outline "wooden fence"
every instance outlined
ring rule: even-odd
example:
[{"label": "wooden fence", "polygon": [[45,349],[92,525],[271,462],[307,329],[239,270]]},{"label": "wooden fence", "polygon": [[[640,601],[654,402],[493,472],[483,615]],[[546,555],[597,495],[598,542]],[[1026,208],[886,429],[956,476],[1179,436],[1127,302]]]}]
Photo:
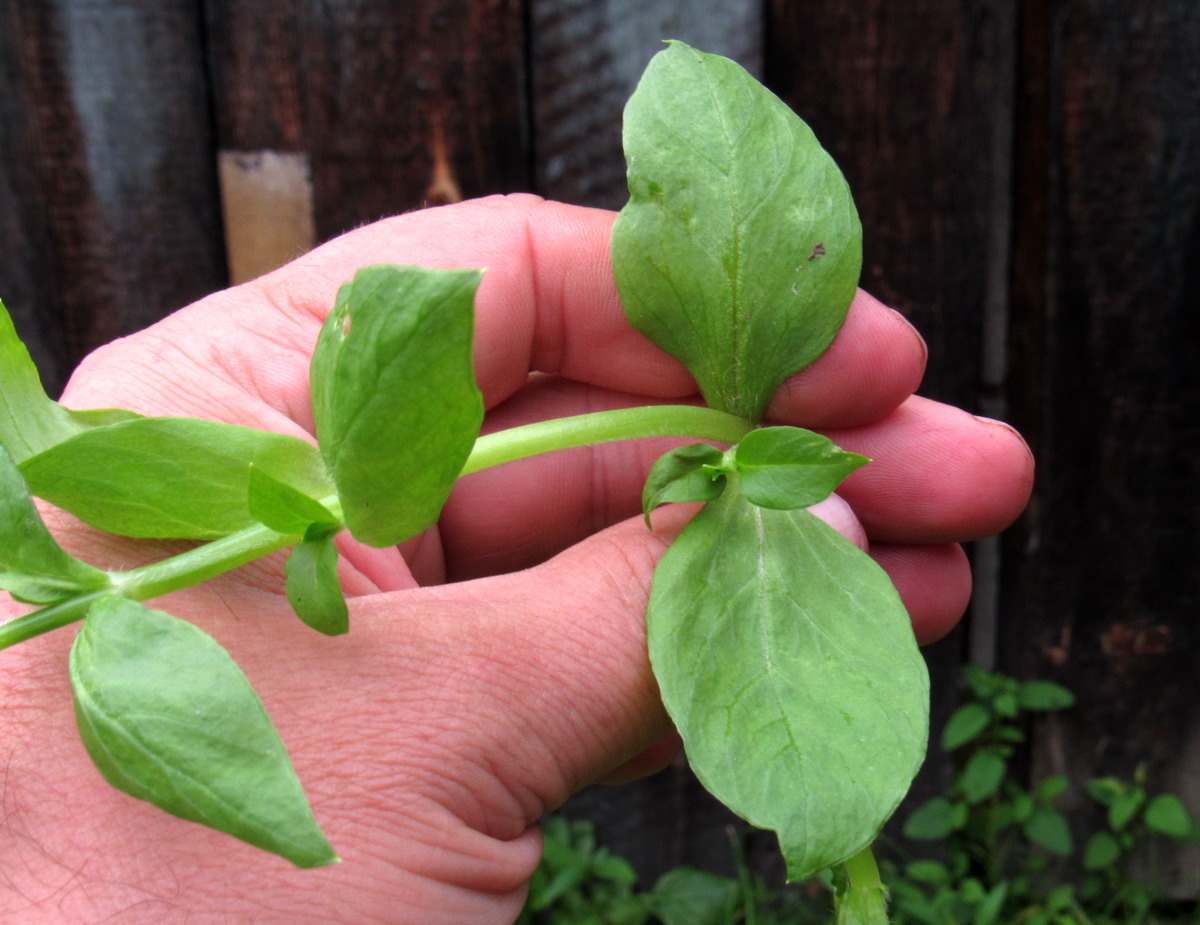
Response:
[{"label": "wooden fence", "polygon": [[[0,7],[0,290],[54,389],[87,350],[352,227],[400,210],[498,191],[530,190],[571,202],[616,207],[623,203],[620,108],[661,37],[675,37],[746,63],[808,121],[848,174],[867,236],[863,286],[908,315],[927,336],[932,357],[924,394],[1015,422],[1039,457],[1038,485],[1028,513],[1003,538],[975,545],[977,591],[968,622],[928,652],[935,679],[935,724],[952,708],[958,664],[965,661],[1068,684],[1082,700],[1067,716],[1036,728],[1036,772],[1127,775],[1146,761],[1152,785],[1178,790],[1200,812],[1200,722],[1197,564],[1200,556],[1200,5],[1191,0],[913,0],[695,0],[257,0],[6,0]],[[588,792],[574,803],[649,875],[680,862],[727,866],[726,821],[680,767],[635,787]],[[918,790],[927,795],[946,780],[946,762],[934,755]]]}]

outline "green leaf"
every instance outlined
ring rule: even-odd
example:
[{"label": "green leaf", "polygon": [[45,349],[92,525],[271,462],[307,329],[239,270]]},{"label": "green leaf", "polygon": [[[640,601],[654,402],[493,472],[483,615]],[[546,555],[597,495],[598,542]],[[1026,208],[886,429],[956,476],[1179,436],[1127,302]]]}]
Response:
[{"label": "green leaf", "polygon": [[1145,792],[1139,787],[1135,787],[1116,797],[1109,806],[1108,817],[1109,826],[1114,832],[1118,832],[1125,828],[1134,817],[1145,801]]},{"label": "green leaf", "polygon": [[806,125],[783,103],[734,62],[673,42],[652,60],[624,112],[624,139],[630,196],[612,231],[613,266],[621,299],[632,325],[688,366],[708,405],[758,422],[779,383],[823,354],[842,324],[857,283],[861,262],[861,228],[846,181]]},{"label": "green leaf", "polygon": [[1161,794],[1154,797],[1146,807],[1144,818],[1147,827],[1153,831],[1179,839],[1186,839],[1192,831],[1193,819],[1183,802],[1174,794]]},{"label": "green leaf", "polygon": [[942,797],[936,797],[923,804],[912,813],[905,822],[903,832],[906,837],[919,840],[938,840],[946,837],[955,829],[954,808],[950,801]]},{"label": "green leaf", "polygon": [[33,494],[108,532],[135,537],[212,539],[255,524],[248,500],[251,465],[314,496],[332,495],[318,449],[298,438],[226,423],[190,418],[146,417],[98,427],[79,433],[26,460],[21,468]]},{"label": "green leaf", "polygon": [[1048,711],[1064,709],[1073,706],[1076,698],[1073,693],[1064,687],[1053,682],[1034,680],[1020,683],[1017,692],[1017,696],[1020,707],[1027,710]]},{"label": "green leaf", "polygon": [[331,864],[338,859],[318,827],[279,736],[243,673],[215,640],[191,624],[120,597],[107,596],[94,603],[71,650],[70,671],[77,719],[84,744],[100,772],[115,787],[177,816],[203,824],[280,855],[302,868]]},{"label": "green leaf", "polygon": [[1102,870],[1109,867],[1117,861],[1122,853],[1119,843],[1109,832],[1097,832],[1091,836],[1086,844],[1084,854],[1083,863],[1085,870]]},{"label": "green leaf", "polygon": [[802,879],[853,854],[870,842],[902,798],[923,758],[928,718],[928,678],[907,614],[886,574],[867,556],[807,511],[774,511],[750,505],[732,485],[691,521],[665,554],[654,575],[647,616],[650,656],[665,704],[682,737],[692,768],[709,791],[754,825],[778,831],[791,879]]},{"label": "green leaf", "polygon": [[655,884],[649,898],[650,911],[665,925],[723,925],[735,921],[739,895],[738,883],[734,880],[691,868],[681,867],[667,872]]},{"label": "green leaf", "polygon": [[943,729],[941,745],[943,750],[951,751],[960,747],[977,738],[988,726],[992,719],[991,711],[982,704],[971,702],[960,707],[951,715]]},{"label": "green leaf", "polygon": [[970,803],[975,804],[993,795],[1003,780],[1008,766],[1002,756],[989,749],[983,749],[973,754],[957,780],[963,796]]},{"label": "green leaf", "polygon": [[8,312],[0,301],[0,383],[0,444],[18,464],[52,446],[90,427],[137,417],[134,412],[117,409],[109,409],[78,412],[70,411],[46,395],[37,370],[26,348],[19,338]]},{"label": "green leaf", "polygon": [[71,556],[62,549],[47,529],[35,507],[20,473],[7,451],[0,446],[0,588],[9,592],[15,599],[27,603],[48,604],[85,591],[103,589],[111,583],[108,574]]},{"label": "green leaf", "polygon": [[1015,820],[1024,823],[1030,819],[1037,805],[1030,795],[1015,785],[1010,785],[1009,789],[1010,793],[1012,815]]},{"label": "green leaf", "polygon": [[304,533],[312,524],[336,525],[340,520],[319,501],[267,473],[257,465],[251,464],[249,471],[247,506],[250,516],[276,532],[286,534]]},{"label": "green leaf", "polygon": [[936,886],[949,882],[949,872],[944,864],[933,860],[917,860],[907,864],[905,868],[905,876],[910,879]]},{"label": "green leaf", "polygon": [[[1074,902],[1074,886],[1070,884],[1065,884],[1050,891],[1045,901],[1046,908],[1050,911],[1056,913],[1066,912]],[[1070,921],[1074,921],[1073,917]]]},{"label": "green leaf", "polygon": [[667,451],[655,462],[647,476],[642,495],[643,510],[649,527],[649,514],[662,503],[708,501],[719,497],[725,486],[725,474],[720,471],[724,455],[721,451],[707,444],[692,444]]},{"label": "green leaf", "polygon": [[1020,711],[1019,703],[1015,692],[1006,692],[998,695],[992,699],[991,706],[994,712],[999,715],[1010,719],[1018,716]]},{"label": "green leaf", "polygon": [[734,456],[743,494],[752,503],[766,508],[785,509],[808,507],[827,498],[846,476],[869,461],[866,457],[841,450],[826,437],[797,427],[769,427],[751,431],[737,445]]},{"label": "green leaf", "polygon": [[1065,817],[1057,811],[1045,806],[1035,808],[1023,827],[1026,837],[1036,844],[1054,853],[1065,856],[1071,854],[1073,841]]},{"label": "green leaf", "polygon": [[1069,779],[1064,775],[1050,775],[1038,782],[1036,786],[1036,791],[1038,799],[1046,803],[1051,802],[1069,788]]},{"label": "green leaf", "polygon": [[627,860],[601,849],[592,860],[590,872],[594,878],[623,886],[632,887],[637,881],[638,877],[636,872]]},{"label": "green leaf", "polygon": [[1008,881],[1002,881],[994,886],[981,901],[977,907],[971,925],[992,925],[999,921],[999,917],[1003,910],[1004,903],[1008,893],[1009,885]]},{"label": "green leaf", "polygon": [[319,444],[337,487],[347,525],[357,540],[376,546],[391,546],[420,532],[435,522],[478,434],[483,415],[483,399],[475,383],[472,359],[473,301],[482,273],[476,270],[435,270],[416,267],[374,266],[359,271],[340,291],[335,306],[320,334],[311,367],[313,406]]},{"label": "green leaf", "polygon": [[999,694],[1013,687],[1014,682],[1008,677],[986,671],[974,665],[964,665],[961,671],[976,699],[983,701],[988,701]]},{"label": "green leaf", "polygon": [[340,635],[349,631],[348,609],[337,575],[338,550],[329,532],[318,528],[293,549],[286,562],[286,595],[294,611],[307,625],[327,635]]},{"label": "green leaf", "polygon": [[1114,777],[1105,777],[1101,778],[1094,778],[1087,781],[1084,786],[1085,791],[1097,802],[1105,806],[1111,806],[1118,797],[1128,791],[1128,785]]}]

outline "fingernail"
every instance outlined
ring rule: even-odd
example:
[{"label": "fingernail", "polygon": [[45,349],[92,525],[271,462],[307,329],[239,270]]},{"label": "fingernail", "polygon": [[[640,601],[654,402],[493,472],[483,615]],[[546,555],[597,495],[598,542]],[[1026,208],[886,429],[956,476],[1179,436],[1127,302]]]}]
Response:
[{"label": "fingernail", "polygon": [[1008,432],[1020,442],[1032,459],[1032,452],[1027,442],[1022,434],[1012,425],[1002,420],[980,415],[973,415],[976,420],[986,425],[1002,428]]}]

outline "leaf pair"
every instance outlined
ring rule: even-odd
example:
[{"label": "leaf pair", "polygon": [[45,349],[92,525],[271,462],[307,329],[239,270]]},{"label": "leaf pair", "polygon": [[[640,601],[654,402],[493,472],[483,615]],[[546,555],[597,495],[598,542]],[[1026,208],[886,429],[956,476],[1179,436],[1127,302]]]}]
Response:
[{"label": "leaf pair", "polygon": [[712,501],[721,495],[728,475],[737,473],[741,492],[749,503],[762,507],[785,510],[811,506],[825,499],[847,475],[869,461],[863,456],[840,450],[827,437],[796,427],[770,427],[752,430],[731,450],[724,452],[706,444],[694,444],[668,451],[652,466],[643,490],[643,509],[649,525],[649,513],[660,504],[673,501]]},{"label": "leaf pair", "polygon": [[[695,500],[709,502],[668,549],[655,572],[647,615],[650,656],[665,704],[681,734],[693,770],[711,792],[751,823],[778,831],[792,880],[849,858],[871,841],[905,793],[924,755],[928,720],[928,678],[904,608],[889,579],[870,558],[805,510],[866,460],[837,450],[826,439],[792,427],[751,431],[731,452],[697,444],[674,451],[655,464],[643,496],[645,511],[664,501]],[[673,42],[651,62],[624,114],[630,197],[613,230],[613,263],[620,295],[631,323],[688,367],[708,404],[758,423],[780,382],[820,356],[841,326],[855,290],[861,262],[861,229],[845,180],[803,122],[735,63]]]},{"label": "leaf pair", "polygon": [[84,626],[72,646],[70,675],[79,727],[86,748],[103,775],[113,786],[185,819],[197,821],[274,852],[303,867],[332,863],[337,858],[317,825],[279,737],[241,670],[214,640],[190,624],[113,593],[110,575],[66,554],[46,529],[9,454],[0,446],[0,586],[21,601],[46,604],[91,595]]},{"label": "leaf pair", "polygon": [[[29,356],[0,306],[0,370],[6,383],[0,403],[0,442],[17,462],[32,492],[107,532],[136,537],[214,539],[262,522],[284,533],[304,533],[312,524],[346,522],[355,538],[375,546],[391,546],[429,527],[436,519],[478,433],[484,412],[472,365],[473,299],[481,274],[478,270],[444,271],[413,267],[379,266],[364,269],[340,290],[337,303],[321,332],[310,369],[318,448],[301,439],[226,423],[188,418],[144,418],[127,411],[71,412],[46,397]],[[337,517],[321,505],[335,494],[342,512]]]}]

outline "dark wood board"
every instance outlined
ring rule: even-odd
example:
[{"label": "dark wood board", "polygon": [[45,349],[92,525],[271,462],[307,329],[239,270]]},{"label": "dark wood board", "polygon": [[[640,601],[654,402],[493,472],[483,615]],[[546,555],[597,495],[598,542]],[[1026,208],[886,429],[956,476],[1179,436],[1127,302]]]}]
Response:
[{"label": "dark wood board", "polygon": [[1013,413],[1040,460],[1033,506],[1007,541],[1002,603],[1005,620],[1004,661],[1015,672],[1058,679],[1079,693],[1082,704],[1060,722],[1039,731],[1041,763],[1079,779],[1101,773],[1131,777],[1140,762],[1148,762],[1151,786],[1183,788],[1195,808],[1200,789],[1194,765],[1200,740],[1200,706],[1195,695],[1200,638],[1196,568],[1200,548],[1200,366],[1195,359],[1200,338],[1200,9],[1194,3],[1163,0],[1141,4],[1084,0],[1059,4],[1024,3],[1013,273]]},{"label": "dark wood board", "polygon": [[199,9],[193,0],[127,0],[118,5],[66,0],[5,3],[0,11],[0,68],[5,92],[0,93],[0,225],[6,235],[0,251],[0,293],[31,342],[50,391],[57,392],[75,363],[92,348],[145,325],[224,284],[224,269]]},{"label": "dark wood board", "polygon": [[628,198],[621,142],[622,111],[647,63],[669,38],[682,41],[709,52],[726,55],[761,77],[763,12],[759,0],[619,0],[600,4],[591,0],[529,0],[531,89],[537,191],[551,199],[618,210]]},{"label": "dark wood board", "polygon": [[522,21],[517,0],[433,0],[396,5],[388,0],[337,0],[319,5],[270,2],[255,4],[208,0],[219,147],[233,151],[304,151],[311,163],[316,231],[319,241],[386,215],[462,198],[530,189]]}]

